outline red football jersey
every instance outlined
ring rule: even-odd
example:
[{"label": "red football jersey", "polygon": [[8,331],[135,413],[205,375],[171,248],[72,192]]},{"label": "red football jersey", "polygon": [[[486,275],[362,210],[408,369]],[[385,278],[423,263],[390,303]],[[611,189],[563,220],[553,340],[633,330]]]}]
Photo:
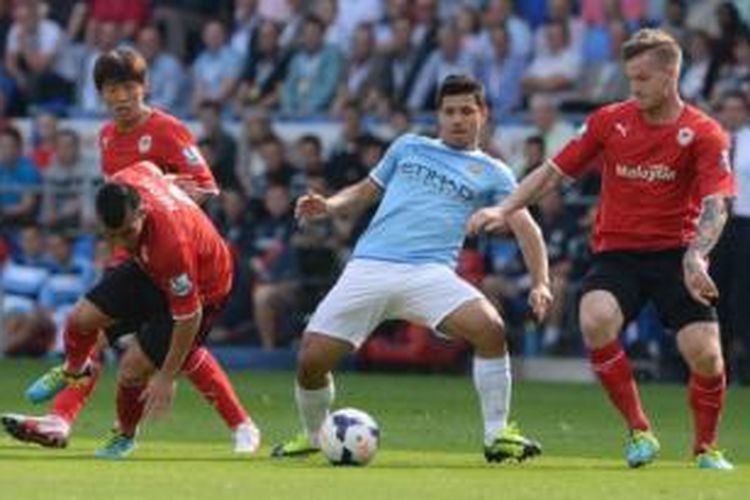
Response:
[{"label": "red football jersey", "polygon": [[221,303],[229,293],[232,283],[233,268],[230,250],[205,214],[181,189],[165,178],[159,169],[151,162],[140,162],[122,170],[112,176],[111,180],[132,186],[139,192],[146,215],[143,232],[133,257],[166,295],[174,318],[179,319],[193,314],[203,305]]},{"label": "red football jersey", "polygon": [[596,156],[601,163],[602,187],[592,239],[593,252],[612,250],[637,250],[654,251],[686,246],[694,237],[703,197],[713,194],[734,195],[734,185],[728,153],[729,141],[719,124],[696,108],[688,105],[674,124],[652,125],[645,121],[635,100],[604,106],[590,116],[575,139],[571,140],[551,161],[565,175],[576,178]]},{"label": "red football jersey", "polygon": [[200,188],[211,194],[218,194],[218,189],[212,172],[201,154],[192,134],[178,119],[158,109],[154,109],[146,121],[137,127],[127,132],[118,132],[113,122],[106,123],[100,131],[99,140],[103,173],[106,177],[110,177],[122,169],[141,161],[149,161],[155,163],[164,173],[188,176],[194,180]]}]

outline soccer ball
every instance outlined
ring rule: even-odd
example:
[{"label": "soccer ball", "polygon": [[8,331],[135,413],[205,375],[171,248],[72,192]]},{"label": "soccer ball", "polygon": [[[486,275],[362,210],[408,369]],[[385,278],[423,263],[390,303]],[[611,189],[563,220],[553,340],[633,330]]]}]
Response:
[{"label": "soccer ball", "polygon": [[365,465],[372,460],[378,448],[380,435],[379,427],[372,417],[363,411],[351,408],[344,408],[329,414],[324,421],[319,434],[319,441],[322,452],[333,465]]}]

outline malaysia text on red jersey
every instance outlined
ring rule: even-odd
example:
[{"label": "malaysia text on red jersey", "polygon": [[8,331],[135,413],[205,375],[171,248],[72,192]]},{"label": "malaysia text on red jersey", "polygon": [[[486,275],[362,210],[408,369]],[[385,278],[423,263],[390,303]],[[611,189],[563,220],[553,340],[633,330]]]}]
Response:
[{"label": "malaysia text on red jersey", "polygon": [[713,194],[731,196],[735,192],[729,157],[729,140],[718,123],[693,106],[687,105],[675,123],[655,126],[646,122],[637,104],[632,100],[603,107],[591,115],[574,138],[550,162],[566,176],[576,177],[595,161],[601,166],[602,186],[592,239],[593,252],[612,250],[636,250],[653,251],[686,246],[694,236],[703,197]]}]

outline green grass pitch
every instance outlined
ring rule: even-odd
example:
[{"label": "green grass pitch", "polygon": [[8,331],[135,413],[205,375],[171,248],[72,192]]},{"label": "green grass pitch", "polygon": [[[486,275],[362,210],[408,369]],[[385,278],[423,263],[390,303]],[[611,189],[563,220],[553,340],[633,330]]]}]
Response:
[{"label": "green grass pitch", "polygon": [[[5,435],[0,436],[0,499],[221,499],[225,498],[270,499],[458,499],[462,498],[521,499],[742,499],[750,499],[750,389],[730,388],[722,430],[722,444],[738,468],[730,473],[695,470],[689,460],[690,426],[684,387],[652,385],[642,387],[643,398],[662,442],[662,456],[656,464],[641,470],[628,470],[621,456],[625,432],[597,386],[518,383],[514,389],[513,416],[525,432],[543,442],[544,456],[523,464],[486,465],[480,453],[480,416],[470,377],[345,374],[337,376],[338,406],[352,406],[368,411],[378,420],[382,431],[381,449],[373,464],[364,468],[333,468],[319,456],[305,460],[280,461],[267,458],[271,445],[298,429],[292,394],[292,373],[232,373],[238,392],[263,430],[264,444],[260,455],[249,458],[232,455],[230,434],[213,412],[184,381],[179,386],[173,415],[166,421],[146,423],[140,435],[138,449],[125,461],[113,463],[93,459],[93,449],[103,441],[113,417],[113,371],[110,367],[77,425],[71,445],[65,450],[48,450],[15,442]],[[23,400],[22,391],[31,379],[47,367],[39,362],[0,361],[0,412],[38,411]]]}]

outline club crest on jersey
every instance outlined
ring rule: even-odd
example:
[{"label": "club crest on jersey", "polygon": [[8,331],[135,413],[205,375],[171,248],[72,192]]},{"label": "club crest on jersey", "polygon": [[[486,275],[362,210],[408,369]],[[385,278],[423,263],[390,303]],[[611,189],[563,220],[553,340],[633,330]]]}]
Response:
[{"label": "club crest on jersey", "polygon": [[151,135],[144,135],[139,138],[138,143],[138,149],[139,153],[144,153],[148,152],[151,148],[152,144],[152,139]]},{"label": "club crest on jersey", "polygon": [[180,275],[171,279],[170,282],[170,288],[172,292],[175,296],[182,297],[187,296],[191,291],[193,286],[188,275],[184,273]]},{"label": "club crest on jersey", "polygon": [[686,146],[690,144],[694,138],[695,134],[693,130],[687,127],[684,127],[679,129],[677,136],[677,141],[680,146]]},{"label": "club crest on jersey", "polygon": [[183,156],[189,165],[193,166],[197,166],[203,164],[204,162],[203,158],[197,146],[192,145],[182,149]]}]

